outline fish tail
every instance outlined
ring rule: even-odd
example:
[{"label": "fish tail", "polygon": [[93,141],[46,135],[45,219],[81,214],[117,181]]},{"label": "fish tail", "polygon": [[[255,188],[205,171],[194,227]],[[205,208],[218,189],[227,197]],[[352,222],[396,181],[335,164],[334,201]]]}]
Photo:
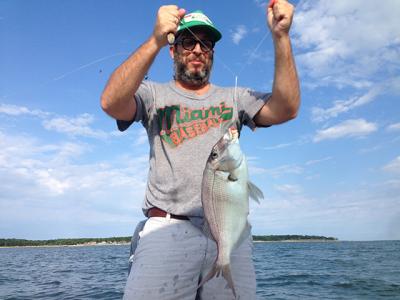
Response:
[{"label": "fish tail", "polygon": [[231,272],[230,266],[229,264],[227,265],[222,266],[222,275],[226,280],[228,285],[231,289],[236,299],[236,293],[235,289]]},{"label": "fish tail", "polygon": [[220,266],[215,263],[213,266],[213,267],[203,280],[201,282],[198,287],[198,288],[202,287],[205,283],[217,275],[217,278],[221,271],[221,266]]},{"label": "fish tail", "polygon": [[219,277],[220,273],[224,277],[227,282],[227,285],[231,288],[236,300],[236,293],[232,277],[231,269],[229,264],[225,265],[219,265],[215,263],[210,271],[207,275],[201,282],[198,287],[198,288],[202,287],[205,283],[214,277]]}]

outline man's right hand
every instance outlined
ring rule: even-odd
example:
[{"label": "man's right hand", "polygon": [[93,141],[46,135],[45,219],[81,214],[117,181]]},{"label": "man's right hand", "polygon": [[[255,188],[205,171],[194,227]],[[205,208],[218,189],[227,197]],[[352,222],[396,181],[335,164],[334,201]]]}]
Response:
[{"label": "man's right hand", "polygon": [[185,14],[186,10],[175,5],[167,5],[165,6],[161,6],[158,11],[156,23],[153,32],[153,36],[157,42],[157,44],[161,47],[165,46],[168,42],[167,37],[168,33],[172,33],[175,34],[179,25],[180,20],[182,19]]}]

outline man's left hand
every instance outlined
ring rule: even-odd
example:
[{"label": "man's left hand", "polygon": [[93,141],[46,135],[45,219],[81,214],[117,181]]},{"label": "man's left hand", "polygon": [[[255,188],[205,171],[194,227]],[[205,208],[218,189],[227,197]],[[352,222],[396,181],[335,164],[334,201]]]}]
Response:
[{"label": "man's left hand", "polygon": [[268,6],[267,11],[267,19],[268,25],[271,31],[274,38],[278,38],[288,34],[292,23],[294,11],[294,6],[285,0],[271,0]]}]

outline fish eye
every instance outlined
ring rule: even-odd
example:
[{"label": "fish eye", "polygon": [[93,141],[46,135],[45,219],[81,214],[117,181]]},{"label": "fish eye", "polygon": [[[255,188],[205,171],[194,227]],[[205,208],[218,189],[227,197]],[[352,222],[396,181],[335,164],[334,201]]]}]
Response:
[{"label": "fish eye", "polygon": [[218,158],[218,153],[216,151],[212,151],[211,155],[212,159],[214,159]]}]

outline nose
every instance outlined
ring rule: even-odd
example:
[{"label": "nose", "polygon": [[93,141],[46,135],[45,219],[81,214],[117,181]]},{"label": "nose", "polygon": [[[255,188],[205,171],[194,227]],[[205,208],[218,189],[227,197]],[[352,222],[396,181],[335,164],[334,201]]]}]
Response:
[{"label": "nose", "polygon": [[199,41],[197,41],[195,46],[193,50],[191,51],[198,53],[202,53],[203,51],[201,48],[201,42]]}]

